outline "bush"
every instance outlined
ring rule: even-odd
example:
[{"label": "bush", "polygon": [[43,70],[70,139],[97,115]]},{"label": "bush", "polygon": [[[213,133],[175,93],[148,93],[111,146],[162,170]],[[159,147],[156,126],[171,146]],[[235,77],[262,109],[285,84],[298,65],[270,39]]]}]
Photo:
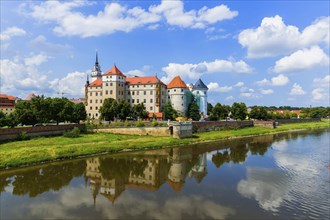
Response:
[{"label": "bush", "polygon": [[158,123],[156,119],[154,117],[152,121],[152,126],[154,127],[158,126]]},{"label": "bush", "polygon": [[141,119],[138,119],[137,123],[136,124],[137,127],[144,127],[144,124]]},{"label": "bush", "polygon": [[76,127],[74,128],[70,131],[65,131],[63,135],[65,137],[76,138],[80,136],[80,132],[79,128]]},{"label": "bush", "polygon": [[30,135],[29,137],[25,131],[24,131],[22,132],[21,133],[17,135],[17,140],[21,141],[24,140],[29,140],[30,139]]}]

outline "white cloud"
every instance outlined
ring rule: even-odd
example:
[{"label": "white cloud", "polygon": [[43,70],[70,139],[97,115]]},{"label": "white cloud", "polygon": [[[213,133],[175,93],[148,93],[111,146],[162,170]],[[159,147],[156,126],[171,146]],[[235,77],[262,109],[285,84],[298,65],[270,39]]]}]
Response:
[{"label": "white cloud", "polygon": [[208,87],[210,92],[219,92],[224,93],[228,92],[232,90],[232,87],[230,86],[226,86],[220,87],[218,83],[214,82],[210,82],[207,86]]},{"label": "white cloud", "polygon": [[288,56],[284,57],[276,62],[274,69],[275,73],[293,72],[305,70],[310,69],[314,67],[320,66],[324,66],[329,65],[329,58],[320,47],[316,46],[314,46],[309,49],[305,49],[299,50],[295,52]]},{"label": "white cloud", "polygon": [[302,95],[306,94],[306,93],[299,84],[295,83],[293,84],[295,85],[293,85],[291,90],[289,94],[292,95]]},{"label": "white cloud", "polygon": [[257,81],[255,83],[256,85],[262,87],[262,86],[266,86],[271,85],[271,82],[265,78],[263,80]]},{"label": "white cloud", "polygon": [[68,73],[66,76],[60,79],[57,78],[51,81],[49,81],[49,87],[53,90],[52,92],[52,96],[56,96],[59,92],[60,96],[62,92],[64,97],[84,97],[84,86],[86,81],[86,77],[87,73],[75,71],[75,72]]},{"label": "white cloud", "polygon": [[269,57],[289,53],[299,49],[323,43],[329,46],[329,29],[330,17],[322,17],[313,22],[310,26],[307,26],[301,33],[298,28],[299,27],[284,24],[281,16],[277,15],[273,17],[265,17],[258,28],[254,29],[247,29],[240,32],[238,39],[240,44],[247,49],[248,57],[252,58],[265,57]]},{"label": "white cloud", "polygon": [[320,88],[315,88],[317,89],[313,89],[312,92],[312,96],[314,101],[325,100],[327,99],[328,95],[328,93],[324,90],[326,89]]},{"label": "white cloud", "polygon": [[27,44],[35,50],[38,50],[44,52],[52,54],[63,53],[68,53],[70,46],[67,44],[58,44],[49,42],[43,35],[39,35],[34,39]]},{"label": "white cloud", "polygon": [[10,27],[5,30],[4,31],[0,33],[0,40],[3,41],[9,41],[12,37],[17,36],[24,36],[26,33],[27,32],[23,29],[19,28],[15,26],[11,27]]},{"label": "white cloud", "polygon": [[327,75],[323,78],[315,78],[313,81],[314,87],[318,87],[325,88],[329,89],[330,85],[330,74]]},{"label": "white cloud", "polygon": [[263,90],[265,89],[260,89],[261,94],[265,95],[272,94],[274,91],[271,89],[267,89]]},{"label": "white cloud", "polygon": [[244,86],[244,82],[238,82],[233,86],[237,87],[241,87]]},{"label": "white cloud", "polygon": [[47,62],[48,58],[49,57],[43,54],[39,54],[37,55],[33,55],[35,56],[25,58],[24,61],[25,65],[27,66],[31,66],[35,65],[36,66],[40,65],[45,62]]},{"label": "white cloud", "polygon": [[277,76],[272,78],[271,81],[273,86],[282,86],[286,85],[289,81],[288,77],[281,74]]},{"label": "white cloud", "polygon": [[214,24],[220,21],[233,18],[238,15],[238,11],[232,11],[225,5],[221,5],[210,8],[204,7],[197,11],[193,10],[186,12],[184,9],[184,3],[180,1],[163,1],[158,5],[153,5],[146,9],[139,7],[129,8],[118,3],[110,3],[106,4],[104,9],[96,14],[85,15],[81,13],[73,11],[74,8],[85,6],[89,2],[83,1],[66,2],[52,1],[48,1],[31,7],[31,16],[43,22],[55,22],[56,24],[53,31],[62,36],[73,36],[90,37],[111,34],[118,31],[129,32],[140,27],[146,27],[152,30],[157,29],[163,17],[170,26],[177,26],[185,28],[206,28],[209,24]]},{"label": "white cloud", "polygon": [[224,99],[228,100],[234,100],[234,97],[233,96],[229,96]]},{"label": "white cloud", "polygon": [[161,68],[168,75],[162,78],[162,82],[168,82],[174,78],[178,73],[183,78],[198,79],[204,74],[208,74],[225,72],[238,73],[249,73],[253,71],[253,68],[241,60],[237,62],[233,60],[220,60],[216,59],[215,61],[209,62],[205,61],[197,64],[191,64],[187,63],[185,64],[169,63],[168,66]]},{"label": "white cloud", "polygon": [[315,102],[326,101],[328,106],[330,103],[330,76],[329,74],[322,78],[315,78],[313,81],[312,100],[313,101]]},{"label": "white cloud", "polygon": [[145,76],[146,75],[144,71],[136,69],[135,70],[131,70],[125,73],[128,77],[141,76]]}]

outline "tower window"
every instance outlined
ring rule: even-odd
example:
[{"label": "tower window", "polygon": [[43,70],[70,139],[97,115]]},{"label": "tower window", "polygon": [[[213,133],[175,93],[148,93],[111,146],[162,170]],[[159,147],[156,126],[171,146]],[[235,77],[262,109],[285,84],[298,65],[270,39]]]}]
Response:
[{"label": "tower window", "polygon": [[113,83],[110,83],[110,86],[113,86]]},{"label": "tower window", "polygon": [[150,91],[150,95],[153,95],[153,91]]},{"label": "tower window", "polygon": [[139,99],[137,99],[137,103],[139,103]]},{"label": "tower window", "polygon": [[111,95],[113,93],[111,89],[110,92]]},{"label": "tower window", "polygon": [[146,99],[145,98],[143,102],[146,103]]},{"label": "tower window", "polygon": [[146,95],[146,91],[144,91],[144,95]]},{"label": "tower window", "polygon": [[153,103],[153,99],[150,99],[150,103]]}]

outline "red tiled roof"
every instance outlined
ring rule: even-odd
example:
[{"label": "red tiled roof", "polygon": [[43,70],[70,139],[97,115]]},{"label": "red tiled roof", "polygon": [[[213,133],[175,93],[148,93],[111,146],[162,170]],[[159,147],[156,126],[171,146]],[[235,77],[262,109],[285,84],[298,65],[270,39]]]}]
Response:
[{"label": "red tiled roof", "polygon": [[187,89],[187,85],[185,83],[181,78],[180,76],[175,76],[177,77],[174,77],[172,81],[168,84],[167,88],[169,89],[174,88],[183,88]]},{"label": "red tiled roof", "polygon": [[112,68],[102,75],[117,75],[126,77],[116,66],[115,64]]},{"label": "red tiled roof", "polygon": [[126,82],[133,85],[140,84],[154,84],[158,83],[158,80],[161,84],[166,85],[155,76],[150,76],[148,77],[134,77],[126,78]]},{"label": "red tiled roof", "polygon": [[102,80],[98,79],[89,84],[89,87],[100,86],[102,86]]},{"label": "red tiled roof", "polygon": [[162,118],[163,117],[163,113],[161,112],[155,112],[153,113],[149,113],[148,116],[150,118],[152,118],[154,114],[155,114],[157,118]]},{"label": "red tiled roof", "polygon": [[17,97],[7,95],[5,94],[0,94],[0,98],[5,99],[11,100],[15,100],[16,98]]}]

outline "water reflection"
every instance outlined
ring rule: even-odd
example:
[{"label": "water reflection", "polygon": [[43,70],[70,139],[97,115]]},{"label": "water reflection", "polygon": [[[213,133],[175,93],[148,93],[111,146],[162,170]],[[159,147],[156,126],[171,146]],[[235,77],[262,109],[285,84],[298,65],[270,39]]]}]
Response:
[{"label": "water reflection", "polygon": [[329,143],[330,132],[316,132],[316,135],[296,134],[271,135],[210,143],[149,151],[124,153],[44,165],[23,169],[0,171],[1,209],[6,211],[1,213],[0,218],[30,219],[55,218],[59,219],[70,218],[86,218],[90,219],[111,218],[189,219],[194,218],[220,219],[229,218],[276,218],[281,219],[294,217],[325,218],[329,206],[328,191],[329,183],[327,170],[321,169],[328,165],[329,149],[321,146]]}]

